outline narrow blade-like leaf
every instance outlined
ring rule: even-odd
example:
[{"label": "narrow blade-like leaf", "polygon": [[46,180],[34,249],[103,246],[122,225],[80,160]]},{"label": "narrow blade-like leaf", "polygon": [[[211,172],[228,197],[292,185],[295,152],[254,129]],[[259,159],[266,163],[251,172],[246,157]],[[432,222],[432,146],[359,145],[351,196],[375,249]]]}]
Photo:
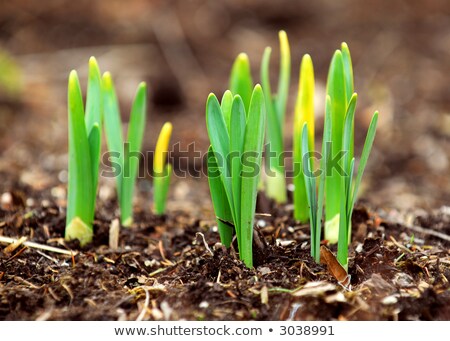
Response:
[{"label": "narrow blade-like leaf", "polygon": [[253,81],[251,75],[250,64],[248,56],[244,53],[240,53],[236,59],[233,65],[231,73],[230,82],[230,89],[233,95],[240,95],[244,103],[247,114],[248,111],[252,94],[253,85]]},{"label": "narrow blade-like leaf", "polygon": [[210,146],[208,150],[208,162],[207,160],[208,178],[209,186],[215,214],[217,218],[217,222],[221,241],[226,247],[230,247],[233,236],[233,229],[220,220],[232,222],[233,218],[231,210],[223,184],[212,146]]},{"label": "narrow blade-like leaf", "polygon": [[[93,176],[92,178],[94,194],[95,195],[97,191],[98,177],[99,166],[101,146],[101,130],[103,106],[101,75],[96,59],[92,56],[89,61],[89,72],[86,101],[86,111],[85,120],[87,133],[89,137],[97,124],[98,132],[94,133],[99,136],[89,140],[91,153],[91,164]],[[93,142],[96,145],[92,145]]]},{"label": "narrow blade-like leaf", "polygon": [[[308,152],[303,154],[303,158],[302,162],[303,166],[302,172],[304,179],[307,200],[309,208],[310,222],[311,251],[311,256],[315,258],[316,254],[316,224],[315,195],[316,190],[315,185],[314,179],[311,174],[312,170],[311,167],[310,156]],[[308,129],[306,121],[303,125],[303,127],[301,136],[302,140],[302,149],[308,150]]]},{"label": "narrow blade-like leaf", "polygon": [[110,72],[105,72],[102,79],[104,110],[104,122],[105,132],[109,153],[109,159],[116,171],[115,178],[116,176],[117,193],[120,204],[121,200],[122,180],[124,168],[124,156],[123,154],[124,150],[123,139],[122,124],[118,102],[113,81]]},{"label": "narrow blade-like leaf", "polygon": [[221,108],[222,112],[227,128],[228,134],[230,134],[230,126],[231,114],[233,99],[233,95],[230,90],[228,90],[224,92],[221,102]]},{"label": "narrow blade-like leaf", "polygon": [[[342,56],[344,69],[345,84],[346,94],[346,99],[347,103],[349,103],[354,92],[354,88],[353,71],[352,62],[350,52],[347,44],[344,41],[341,45]],[[349,159],[352,159],[354,155],[354,123],[353,121],[351,132],[351,139],[349,153]]]},{"label": "narrow blade-like leaf", "polygon": [[[243,151],[246,122],[246,115],[243,101],[239,95],[235,95],[233,100],[231,114],[231,121],[230,146],[229,163],[231,168],[232,188],[234,203],[234,212],[236,221],[240,223],[241,209],[241,172],[242,168],[241,159]],[[240,247],[241,243],[240,238],[240,225],[239,223],[235,226],[238,239],[238,246]]]},{"label": "narrow blade-like leaf", "polygon": [[278,121],[280,122],[281,134],[283,137],[283,128],[282,124],[284,124],[285,118],[286,107],[289,90],[291,67],[291,60],[289,43],[287,35],[285,31],[279,31],[280,57],[280,70],[276,100],[275,104],[276,110],[278,117]]},{"label": "narrow blade-like leaf", "polygon": [[283,203],[287,201],[286,192],[284,168],[280,155],[284,150],[284,146],[282,132],[282,124],[285,122],[280,122],[276,109],[275,103],[272,97],[269,74],[269,69],[271,48],[267,47],[264,52],[261,64],[261,81],[264,94],[267,117],[267,139],[268,147],[271,152],[266,155],[270,156],[266,160],[267,167],[266,194],[269,198],[275,199],[279,203]]},{"label": "narrow blade-like leaf", "polygon": [[[69,136],[69,174],[66,223],[66,228],[65,235],[66,239],[78,239],[84,245],[92,240],[92,199],[93,194],[92,173],[89,143],[86,130],[82,96],[78,78],[76,72],[72,71],[69,76],[68,89],[68,114]],[[80,223],[72,224],[75,221],[80,221]]]},{"label": "narrow blade-like leaf", "polygon": [[294,206],[294,215],[295,219],[305,223],[309,218],[309,211],[303,174],[301,170],[302,160],[302,154],[307,151],[303,151],[302,146],[302,127],[305,122],[308,126],[308,151],[315,151],[314,150],[314,74],[312,60],[309,55],[305,55],[302,59],[300,71],[298,95],[295,107],[293,146],[294,173],[293,182],[295,187],[293,196]]},{"label": "narrow blade-like leaf", "polygon": [[265,122],[265,102],[263,92],[260,85],[256,85],[253,91],[250,106],[245,133],[242,161],[241,208],[241,229],[242,241],[241,239],[242,249],[240,250],[240,257],[248,267],[253,267],[253,262],[252,248],[254,215],[256,206],[257,186],[259,181],[261,170],[261,161],[264,138]]},{"label": "narrow blade-like leaf", "polygon": [[147,100],[147,88],[145,83],[141,83],[138,87],[132,107],[127,137],[128,141],[128,148],[125,148],[124,155],[124,165],[122,185],[121,212],[122,224],[126,226],[130,225],[133,220],[132,214],[133,208],[133,195],[137,174],[143,137],[145,129]]},{"label": "narrow blade-like leaf", "polygon": [[210,94],[207,100],[206,109],[206,122],[208,134],[215,157],[218,168],[219,169],[225,191],[234,217],[234,202],[232,192],[232,184],[230,175],[230,169],[227,159],[230,153],[230,140],[225,121],[218,100],[214,94]]},{"label": "narrow blade-like leaf", "polygon": [[[331,63],[327,81],[327,94],[331,100],[332,132],[331,150],[330,159],[333,159],[342,149],[342,138],[344,121],[347,107],[345,89],[344,70],[341,51],[337,50],[334,55]],[[337,170],[343,166],[341,159],[335,166],[331,161],[328,165],[326,184],[326,212],[325,239],[332,243],[336,243],[338,238],[338,233],[341,191],[341,176]],[[339,165],[338,169],[334,168]]]},{"label": "narrow blade-like leaf", "polygon": [[348,105],[344,123],[343,134],[342,151],[345,153],[343,157],[343,161],[342,163],[344,171],[348,168],[352,158],[354,157],[351,154],[351,147],[353,132],[355,111],[357,102],[357,95],[355,92],[352,96]]},{"label": "narrow blade-like leaf", "polygon": [[[98,123],[94,123],[88,137],[88,141],[90,149],[91,165],[98,164],[99,157],[100,153],[101,141],[100,142],[101,137],[100,130]],[[93,185],[93,191],[91,199],[90,197],[91,203],[91,213],[92,219],[94,218],[96,197],[96,191],[99,173],[98,175],[98,167],[91,167],[92,176],[91,177]]]},{"label": "narrow blade-like leaf", "polygon": [[372,147],[375,137],[378,118],[378,112],[375,112],[370,123],[366,137],[358,169],[358,172],[354,186],[354,189],[352,195],[352,200],[351,207],[354,207],[356,201],[359,188],[362,178]]}]

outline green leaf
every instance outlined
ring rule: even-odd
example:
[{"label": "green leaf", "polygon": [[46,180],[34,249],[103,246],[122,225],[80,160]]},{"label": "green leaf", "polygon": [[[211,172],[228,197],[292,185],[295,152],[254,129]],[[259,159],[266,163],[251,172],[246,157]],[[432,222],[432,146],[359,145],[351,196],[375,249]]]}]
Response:
[{"label": "green leaf", "polygon": [[342,164],[344,170],[348,169],[350,161],[354,156],[350,154],[351,152],[351,147],[353,132],[354,123],[354,119],[357,101],[357,95],[358,94],[354,93],[351,98],[349,103],[345,117],[343,132],[342,151],[345,153]]},{"label": "green leaf", "polygon": [[[281,125],[284,124],[284,121],[280,122],[272,96],[272,93],[270,84],[269,71],[271,48],[267,47],[264,52],[261,64],[261,81],[264,94],[266,111],[267,113],[267,139],[270,150],[274,156],[270,156],[266,161],[269,173],[266,179],[266,193],[268,197],[274,199],[280,203],[284,203],[286,200],[286,189],[284,177],[284,168],[279,157],[284,150],[282,131]],[[282,181],[279,180],[280,176]]]},{"label": "green leaf", "polygon": [[302,59],[300,70],[298,93],[295,109],[293,143],[293,150],[294,172],[293,182],[295,187],[293,195],[294,207],[294,218],[302,222],[307,222],[309,218],[309,209],[307,199],[304,179],[301,170],[303,149],[302,148],[302,128],[304,123],[308,123],[308,151],[314,151],[314,74],[312,60],[309,55],[305,55]]},{"label": "green leaf", "polygon": [[[230,154],[230,140],[219,102],[214,94],[210,94],[207,100],[206,109],[206,122],[208,133],[212,148],[214,152],[218,168],[219,169],[224,188],[231,208],[235,207],[232,192],[232,186],[230,168],[227,158]],[[232,210],[233,216],[234,218],[234,210]]]},{"label": "green leaf", "polygon": [[318,194],[317,210],[315,228],[315,252],[313,256],[315,258],[316,262],[320,262],[320,251],[321,231],[321,227],[323,212],[323,206],[325,191],[326,174],[328,157],[328,153],[327,144],[331,139],[332,128],[331,123],[331,101],[329,97],[327,97],[326,102],[325,113],[324,128],[322,146],[322,157],[320,162],[320,166],[321,174],[319,179]]},{"label": "green leaf", "polygon": [[[314,177],[312,177],[310,173],[312,172],[310,155],[308,153],[307,158],[308,162],[305,162],[305,156],[303,156],[303,167],[302,171],[304,179],[307,200],[309,208],[310,222],[311,249],[311,256],[315,257],[316,253],[316,220],[315,197],[316,189]],[[302,149],[307,150],[308,148],[308,129],[306,121],[303,126],[301,137],[302,137]]]},{"label": "green leaf", "polygon": [[145,83],[141,83],[138,87],[132,107],[127,137],[128,141],[128,148],[125,149],[124,154],[124,173],[122,181],[121,213],[122,224],[128,225],[132,222],[133,200],[134,187],[136,180],[143,137],[145,129],[147,98],[147,88]]},{"label": "green leaf", "polygon": [[[241,160],[244,144],[244,138],[246,123],[246,114],[243,101],[239,95],[235,95],[233,100],[231,114],[231,121],[230,146],[229,163],[231,168],[232,188],[234,203],[234,216],[236,221],[240,222],[241,210],[241,173],[242,167]],[[235,225],[238,238],[238,245],[240,248],[241,242],[239,238],[241,234],[239,228],[240,228],[240,224]]]},{"label": "green leaf", "polygon": [[[348,268],[348,236],[347,232],[348,224],[348,218],[346,214],[346,191],[342,190],[340,193],[341,197],[340,204],[340,209],[341,213],[339,217],[338,246],[337,255],[337,259],[342,266],[347,270]],[[345,185],[345,179],[343,176],[341,179],[342,187],[346,186]]]},{"label": "green leaf", "polygon": [[170,185],[171,174],[172,172],[172,168],[171,164],[167,164],[164,171],[164,174],[154,178],[154,203],[155,203],[154,207],[156,215],[162,215],[165,213],[168,193]]},{"label": "green leaf", "polygon": [[230,126],[231,114],[233,99],[233,94],[228,90],[224,92],[221,103],[221,108],[227,128],[228,133],[230,134]]},{"label": "green leaf", "polygon": [[[91,160],[91,165],[98,165],[99,159],[100,154],[101,142],[100,128],[98,123],[94,123],[88,137],[88,141],[90,149],[89,153]],[[95,212],[95,205],[97,188],[98,176],[98,167],[93,166],[91,169],[92,174],[91,177],[93,183],[92,188],[93,186],[93,191],[91,200],[92,200],[91,206],[92,210],[91,215],[93,220]]]},{"label": "green leaf", "polygon": [[[327,81],[327,94],[331,100],[332,132],[332,150],[330,158],[333,158],[338,152],[342,150],[342,138],[344,121],[347,107],[345,89],[344,69],[341,51],[337,50],[332,59]],[[340,211],[341,176],[336,170],[331,169],[332,166],[330,162],[327,171],[328,175],[326,179],[326,212],[325,239],[332,243],[336,243],[338,238],[338,225],[333,223],[338,216]],[[342,160],[337,164],[342,167]]]},{"label": "green leaf", "polygon": [[287,101],[289,90],[291,67],[291,62],[290,49],[288,40],[287,35],[285,31],[279,31],[280,55],[280,70],[277,93],[276,102],[276,110],[280,124],[281,130],[281,134],[283,137],[283,128],[282,124],[284,124]]},{"label": "green leaf", "polygon": [[376,111],[373,116],[369,126],[359,164],[357,177],[354,185],[354,189],[352,195],[351,207],[354,207],[356,201],[359,188],[364,172],[372,147],[375,137],[378,118],[378,112]]},{"label": "green leaf", "polygon": [[344,41],[341,45],[342,58],[344,70],[345,86],[346,98],[346,102],[349,103],[354,92],[353,70],[351,57],[350,52],[348,46]]},{"label": "green leaf", "polygon": [[[68,113],[69,135],[69,172],[66,229],[65,235],[67,239],[75,238],[81,240],[85,243],[89,242],[92,237],[92,214],[93,210],[92,206],[93,202],[92,198],[95,194],[93,189],[92,172],[90,153],[90,148],[87,135],[84,117],[83,101],[79,81],[76,71],[72,71],[69,76],[68,89]],[[75,232],[70,229],[76,226],[84,224],[87,228],[82,229],[83,236],[79,234],[79,228]],[[82,224],[70,224],[77,218],[82,221]]]},{"label": "green leaf", "polygon": [[[341,45],[342,56],[343,62],[345,82],[346,98],[347,103],[349,103],[354,92],[353,70],[351,57],[349,49],[347,44],[344,41]],[[349,159],[353,158],[354,154],[354,123],[353,121],[351,132],[351,139],[349,153]]]},{"label": "green leaf", "polygon": [[[89,61],[89,74],[87,90],[85,123],[90,146],[91,156],[91,163],[93,178],[92,176],[94,195],[94,201],[97,190],[99,166],[101,147],[101,130],[103,106],[102,97],[102,87],[100,71],[96,59],[92,56]],[[97,129],[97,131],[92,139],[90,137],[94,129]]]},{"label": "green leaf", "polygon": [[216,216],[222,220],[217,219],[218,226],[221,242],[225,247],[230,247],[233,236],[233,229],[221,221],[233,221],[232,213],[228,201],[227,197],[221,178],[217,163],[212,146],[210,146],[208,150],[208,168],[208,179],[214,210]]},{"label": "green leaf", "polygon": [[233,95],[240,95],[244,103],[245,108],[247,113],[249,108],[251,96],[252,96],[253,82],[251,75],[250,64],[247,54],[241,52],[236,59],[233,65],[230,78],[230,89]]},{"label": "green leaf", "polygon": [[105,72],[102,79],[104,108],[104,124],[108,148],[112,162],[119,163],[120,167],[120,173],[115,175],[117,187],[117,193],[120,204],[122,201],[122,182],[124,167],[124,157],[123,153],[124,149],[122,128],[122,124],[118,102],[113,81],[110,72]]},{"label": "green leaf", "polygon": [[[241,240],[242,248],[240,251],[240,257],[248,267],[253,267],[253,262],[252,248],[254,215],[256,206],[257,188],[261,171],[261,161],[264,138],[265,122],[265,109],[263,92],[260,85],[256,85],[253,91],[250,106],[245,133],[243,155],[241,194]],[[254,167],[249,167],[248,163],[251,163]]]},{"label": "green leaf", "polygon": [[91,130],[96,122],[100,127],[102,120],[102,109],[103,105],[102,100],[102,87],[100,70],[95,57],[91,57],[89,61],[89,73],[87,90],[86,103],[86,114],[85,118],[86,128],[89,136]]}]

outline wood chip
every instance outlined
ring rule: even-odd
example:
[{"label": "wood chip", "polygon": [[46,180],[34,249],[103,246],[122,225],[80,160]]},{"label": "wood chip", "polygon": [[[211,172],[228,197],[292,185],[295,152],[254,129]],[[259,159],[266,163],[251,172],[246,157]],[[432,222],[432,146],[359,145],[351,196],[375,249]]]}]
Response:
[{"label": "wood chip", "polygon": [[111,250],[115,251],[118,249],[119,239],[120,226],[119,219],[114,219],[111,223],[109,230],[109,246]]},{"label": "wood chip", "polygon": [[264,285],[261,289],[261,294],[260,292],[261,298],[261,304],[266,304],[266,306],[269,302],[269,299],[268,290],[267,286]]},{"label": "wood chip", "polygon": [[320,261],[327,265],[328,269],[330,272],[344,288],[348,288],[351,279],[347,272],[337,260],[333,253],[325,246],[323,244],[320,248]]},{"label": "wood chip", "polygon": [[9,254],[13,252],[28,239],[24,236],[16,240],[5,248],[4,251],[7,254]]},{"label": "wood chip", "polygon": [[327,292],[336,290],[336,286],[333,284],[328,282],[322,281],[318,281],[314,282],[309,282],[301,289],[297,291],[292,294],[293,296],[298,297],[310,296],[317,297],[325,295]]}]

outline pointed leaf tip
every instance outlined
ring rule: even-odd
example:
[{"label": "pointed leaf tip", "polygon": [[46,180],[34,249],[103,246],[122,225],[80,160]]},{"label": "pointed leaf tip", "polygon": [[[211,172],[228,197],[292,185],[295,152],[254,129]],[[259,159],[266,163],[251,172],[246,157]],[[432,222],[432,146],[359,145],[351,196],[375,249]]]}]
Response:
[{"label": "pointed leaf tip", "polygon": [[138,88],[139,86],[140,91],[141,89],[146,90],[147,86],[146,82],[142,81],[144,82],[140,82]]},{"label": "pointed leaf tip", "polygon": [[70,82],[77,80],[78,80],[78,75],[76,70],[71,70],[69,76],[69,81],[72,81]]},{"label": "pointed leaf tip", "polygon": [[92,55],[89,59],[89,67],[97,67],[98,69],[98,64],[96,58],[93,56]]},{"label": "pointed leaf tip", "polygon": [[243,52],[239,54],[236,60],[242,63],[249,63],[249,58],[247,54]]}]

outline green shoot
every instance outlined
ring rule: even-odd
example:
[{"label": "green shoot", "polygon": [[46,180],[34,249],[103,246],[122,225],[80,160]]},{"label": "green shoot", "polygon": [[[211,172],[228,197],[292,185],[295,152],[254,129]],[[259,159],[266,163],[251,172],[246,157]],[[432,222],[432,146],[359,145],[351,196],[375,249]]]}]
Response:
[{"label": "green shoot", "polygon": [[162,128],[156,145],[153,165],[154,179],[154,210],[157,215],[163,215],[165,212],[166,204],[172,169],[171,165],[166,162],[169,144],[172,131],[172,125],[170,122],[166,122]]},{"label": "green shoot", "polygon": [[[328,75],[327,84],[327,94],[331,100],[332,131],[331,148],[331,153],[330,157],[334,160],[335,158],[339,159],[339,155],[342,151],[343,129],[345,117],[353,89],[353,74],[350,54],[347,45],[343,42],[341,50],[337,50],[332,59]],[[339,171],[344,168],[342,160],[338,160],[334,166],[334,162],[328,163],[327,177],[326,182],[326,211],[325,238],[331,243],[336,243],[338,239],[341,206],[340,202],[341,194],[341,178],[342,176]],[[354,126],[352,126],[349,152],[353,154],[353,134]]]},{"label": "green shoot", "polygon": [[[232,95],[238,95],[241,97],[245,107],[246,112],[248,112],[253,89],[253,82],[251,74],[249,58],[246,53],[240,53],[236,59],[233,65],[230,78],[230,90]],[[228,98],[228,102],[225,103],[229,105],[228,110],[226,113],[231,114],[231,102],[232,98]],[[229,115],[225,117],[229,119]]]},{"label": "green shoot", "polygon": [[266,182],[266,195],[279,203],[285,203],[287,200],[284,162],[281,157],[284,151],[284,140],[283,142],[285,115],[289,88],[291,63],[289,42],[285,31],[279,31],[280,51],[280,70],[278,82],[277,95],[272,94],[269,75],[269,66],[270,62],[271,48],[267,47],[264,52],[261,64],[261,81],[266,102],[267,118],[267,141],[270,147],[271,155],[266,159],[268,171]]},{"label": "green shoot", "polygon": [[[353,183],[354,173],[354,169],[355,157],[350,158],[349,152],[344,157],[344,171],[345,175],[341,178],[342,183],[341,186],[342,189],[340,202],[341,204],[338,247],[337,258],[341,265],[347,270],[348,268],[348,245],[351,240],[351,219],[359,188],[362,178],[375,137],[378,117],[378,112],[375,112],[370,123],[362,152],[356,179]],[[356,105],[357,95],[353,94],[348,108],[344,125],[343,140],[343,151],[349,151],[352,138],[352,128],[354,125],[354,114]]]},{"label": "green shoot", "polygon": [[118,196],[121,213],[121,221],[123,226],[130,226],[133,221],[133,198],[134,188],[138,170],[139,158],[145,127],[146,118],[147,90],[145,83],[139,84],[132,107],[127,137],[129,141],[125,145],[122,133],[122,125],[119,107],[115,89],[110,73],[106,72],[103,76],[104,110],[105,116],[105,129],[108,148],[117,166],[116,171],[117,192]]},{"label": "green shoot", "polygon": [[92,241],[93,235],[92,223],[94,218],[99,166],[102,116],[102,101],[100,72],[95,58],[91,57],[89,64],[89,71],[88,86],[85,115],[81,90],[76,71],[72,71],[69,76],[68,89],[69,163],[69,174],[65,238],[68,240],[75,239],[79,240],[82,246]]},{"label": "green shoot", "polygon": [[[327,145],[331,139],[331,102],[329,98],[327,98],[326,106],[323,138],[322,147],[322,157],[320,163],[320,173],[318,191],[316,195],[316,183],[313,171],[312,152],[311,150],[304,154],[303,171],[304,181],[306,192],[307,202],[309,206],[311,245],[311,255],[318,264],[320,261],[320,251],[321,231],[325,185],[326,171],[327,167],[328,155]],[[305,122],[302,131],[302,150],[308,150],[309,148],[310,135],[308,132],[307,122]],[[306,163],[305,156],[307,156],[307,161]]]},{"label": "green shoot", "polygon": [[[299,221],[303,222],[307,222],[309,218],[309,210],[304,178],[301,171],[302,159],[303,153],[314,152],[314,73],[312,60],[309,55],[305,55],[302,59],[300,70],[298,94],[295,108],[293,145],[294,179],[293,177],[294,191],[293,195],[294,207],[294,218]],[[303,151],[302,144],[302,127],[306,122],[308,126],[308,148]]]},{"label": "green shoot", "polygon": [[[230,110],[230,94],[224,93],[221,107],[214,93],[209,95],[206,106],[206,122],[211,146],[208,153],[208,177],[213,204],[218,221],[219,231],[222,243],[228,247],[231,243],[233,233],[231,226],[235,228],[240,258],[249,267],[253,267],[253,253],[252,249],[254,216],[256,205],[257,188],[261,170],[261,160],[264,137],[265,123],[265,108],[263,92],[260,85],[256,85],[251,95],[248,112],[245,108],[245,103],[241,96],[237,95],[233,97]],[[226,124],[227,116],[230,123]]]}]

